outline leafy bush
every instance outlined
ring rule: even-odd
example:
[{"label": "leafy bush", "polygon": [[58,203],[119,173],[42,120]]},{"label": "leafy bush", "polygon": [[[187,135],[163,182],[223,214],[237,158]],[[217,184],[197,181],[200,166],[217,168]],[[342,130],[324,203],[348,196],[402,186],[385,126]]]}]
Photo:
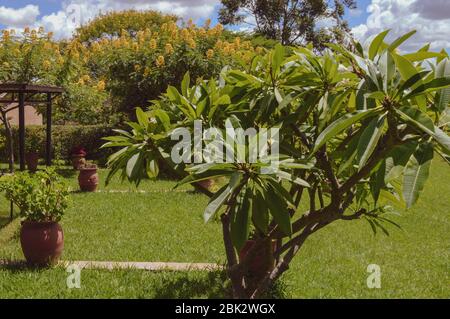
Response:
[{"label": "leafy bush", "polygon": [[[52,142],[53,148],[52,152],[54,160],[69,160],[72,148],[83,147],[86,149],[88,159],[96,161],[101,165],[105,164],[108,156],[111,152],[100,148],[102,142],[102,138],[111,134],[112,130],[110,126],[98,125],[91,126],[71,125],[62,126],[56,125],[52,127]],[[45,158],[46,132],[45,126],[26,126],[26,142],[27,150],[33,150],[38,152],[41,158]],[[15,158],[18,159],[18,127],[12,127],[15,151]],[[1,155],[0,159],[6,162],[8,154],[5,145],[1,143],[0,148]],[[4,128],[0,128],[0,133],[3,134]]]},{"label": "leafy bush", "polygon": [[[204,214],[206,222],[221,212],[223,235],[228,263],[228,273],[232,282],[234,297],[259,298],[285,272],[309,236],[336,221],[366,220],[374,230],[379,229],[388,234],[388,225],[399,226],[388,218],[394,207],[407,208],[415,204],[426,183],[433,157],[439,155],[450,164],[450,138],[448,134],[450,91],[450,60],[446,53],[428,52],[428,46],[414,53],[400,54],[397,48],[415,33],[409,33],[388,44],[384,41],[388,32],[384,32],[363,45],[354,43],[355,53],[337,45],[330,45],[330,49],[319,56],[306,48],[293,48],[294,54],[286,56],[286,48],[280,45],[264,57],[256,56],[245,71],[235,70],[223,71],[219,80],[190,86],[186,76],[180,91],[170,86],[162,99],[154,104],[149,112],[137,111],[138,123],[130,123],[132,132],[118,131],[121,135],[108,138],[105,147],[121,147],[120,151],[110,157],[111,175],[120,172],[131,181],[138,182],[144,176],[157,177],[159,163],[163,161],[177,173],[182,183],[195,183],[209,178],[225,177],[230,181],[214,194],[201,190],[211,198]],[[208,154],[203,152],[201,164],[178,163],[169,156],[178,142],[171,140],[171,133],[184,127],[191,129],[192,120],[199,120],[207,127],[214,127],[226,136],[228,128],[255,128],[258,134],[247,138],[239,133],[231,145],[226,141],[218,144],[222,149],[240,151],[246,155],[243,161],[221,162],[205,162]],[[260,140],[262,128],[279,128],[279,144],[281,153],[274,169],[267,161],[268,156],[249,161],[250,141]],[[247,272],[259,250],[273,240],[278,243],[274,256],[277,261],[275,268],[257,279]],[[238,260],[237,255],[250,234],[251,227],[256,230],[255,243],[242,260]],[[264,145],[273,145],[277,141],[273,140]]]},{"label": "leafy bush", "polygon": [[20,215],[28,221],[59,221],[63,215],[68,206],[68,189],[58,174],[54,170],[49,169],[32,174],[23,172],[12,175],[6,175],[0,178],[0,190],[5,192],[6,198],[14,203],[20,210]]}]

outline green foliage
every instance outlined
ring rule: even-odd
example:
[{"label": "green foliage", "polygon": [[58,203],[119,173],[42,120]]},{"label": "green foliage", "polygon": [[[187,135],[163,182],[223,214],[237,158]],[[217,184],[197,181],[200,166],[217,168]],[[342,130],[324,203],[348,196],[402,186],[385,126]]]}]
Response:
[{"label": "green foliage", "polygon": [[78,83],[68,83],[65,87],[66,91],[63,98],[63,101],[56,110],[54,118],[55,123],[75,123],[83,125],[115,124],[120,123],[121,115],[114,112],[110,104],[106,102],[108,98],[108,92],[99,89],[95,86],[85,85],[81,85]]},{"label": "green foliage", "polygon": [[[400,55],[396,49],[414,33],[410,33],[389,44],[384,42],[384,33],[365,45],[355,44],[359,52],[353,53],[338,45],[330,45],[330,49],[319,56],[307,48],[296,48],[292,54],[279,44],[264,57],[256,56],[245,70],[224,69],[218,81],[209,81],[189,87],[189,75],[184,76],[181,92],[170,86],[166,94],[146,113],[141,110],[137,112],[138,123],[130,123],[132,132],[120,131],[120,136],[110,137],[105,147],[121,147],[120,151],[110,157],[111,175],[122,171],[122,177],[138,183],[145,174],[155,178],[158,170],[145,168],[162,162],[175,170],[185,184],[220,177],[225,178],[227,183],[211,197],[204,214],[205,220],[210,220],[220,211],[224,220],[229,219],[229,226],[225,225],[225,239],[228,231],[233,245],[238,252],[249,237],[251,227],[257,230],[256,238],[285,240],[285,244],[278,252],[290,261],[298,250],[290,249],[319,229],[337,220],[353,220],[363,218],[375,229],[389,235],[388,226],[397,226],[389,217],[391,206],[411,206],[415,204],[428,178],[431,161],[436,153],[447,160],[450,153],[450,138],[447,133],[449,107],[445,92],[450,86],[450,77],[446,76],[448,57],[443,54],[416,54]],[[245,157],[226,162],[212,161],[203,153],[203,164],[193,164],[191,153],[182,164],[169,156],[176,143],[169,136],[185,126],[192,131],[192,120],[201,120],[204,126],[229,134],[226,128],[240,129],[252,127],[257,131],[256,138],[237,133],[234,142],[219,140],[222,150],[235,150],[234,154],[244,153]],[[260,135],[266,128],[279,128],[280,157],[276,161],[277,167],[273,168],[264,156],[252,162],[249,155],[254,141],[260,141]],[[296,214],[307,192],[309,205],[305,213]],[[424,60],[436,56],[436,62],[426,66]],[[281,273],[273,273],[273,279]]]},{"label": "green foliage", "polygon": [[[112,153],[107,150],[101,150],[99,149],[102,144],[102,138],[111,134],[113,129],[109,126],[103,125],[86,126],[76,125],[54,125],[52,128],[52,142],[53,148],[52,153],[54,160],[66,160],[70,159],[70,152],[74,147],[81,146],[87,150],[87,158],[96,161],[100,164],[105,164],[109,155]],[[46,133],[45,126],[26,126],[26,147],[27,151],[33,151],[39,153],[40,158],[45,158]],[[14,126],[12,127],[15,158],[18,159],[18,127]],[[6,161],[8,154],[5,143],[0,145],[0,158]],[[4,135],[3,130],[5,129],[0,128],[0,132]]]},{"label": "green foliage", "polygon": [[[394,50],[413,33],[403,36],[389,45],[383,42],[386,32],[372,40],[367,52],[356,54],[335,45],[321,57],[304,48],[297,49],[294,55],[286,57],[284,47],[278,46],[265,57],[255,57],[247,72],[225,69],[218,84],[212,80],[189,87],[189,73],[183,79],[181,92],[171,86],[148,114],[138,109],[138,123],[130,123],[133,132],[120,131],[121,137],[111,137],[105,147],[125,147],[110,158],[111,176],[121,169],[122,176],[138,183],[145,172],[153,178],[157,173],[158,159],[165,159],[182,177],[184,168],[188,174],[181,183],[193,183],[212,178],[225,177],[230,181],[212,197],[205,211],[205,220],[210,220],[225,204],[233,218],[231,234],[237,247],[241,247],[248,235],[251,226],[266,235],[271,218],[287,237],[292,235],[291,211],[295,211],[294,196],[300,189],[312,187],[309,191],[320,200],[322,210],[337,210],[344,219],[346,211],[365,212],[372,218],[385,211],[384,206],[377,205],[380,192],[392,194],[410,206],[415,203],[427,179],[429,166],[434,150],[440,154],[449,154],[449,137],[445,132],[445,125],[436,125],[448,107],[443,108],[429,101],[441,100],[442,92],[450,86],[450,77],[438,77],[432,69],[426,70],[418,59],[442,54],[400,55]],[[201,120],[206,125],[222,130],[231,125],[235,128],[253,124],[258,128],[281,125],[281,147],[285,153],[280,157],[280,170],[266,174],[261,171],[269,165],[261,163],[209,163],[196,166],[170,163],[169,153],[175,142],[168,140],[168,135],[179,127],[192,127],[193,120]],[[389,152],[413,143],[427,145],[426,152],[421,148],[392,164]],[[225,149],[236,147],[236,151],[249,145],[249,140],[242,139],[235,146],[223,144]],[[278,184],[284,179],[291,185],[286,189]],[[262,212],[257,208],[252,217],[251,207],[268,207]],[[443,59],[436,68],[441,70],[448,59]],[[332,202],[327,206],[323,198],[329,198]],[[318,210],[314,203],[310,212]],[[398,180],[404,174],[404,181]],[[374,200],[367,200],[371,194]]]},{"label": "green foliage", "polygon": [[14,175],[6,175],[0,178],[0,190],[5,192],[5,197],[16,205],[20,210],[21,217],[29,221],[59,221],[63,215],[68,206],[68,189],[65,184],[59,176],[54,170],[48,169],[33,174],[20,172]]},{"label": "green foliage", "polygon": [[[233,25],[246,24],[249,16],[255,19],[255,24],[250,24],[254,29],[255,33],[280,42],[285,45],[290,45],[308,42],[312,42],[316,48],[322,49],[325,43],[332,42],[342,42],[345,32],[349,31],[348,24],[343,18],[345,12],[345,8],[356,8],[356,1],[352,0],[335,0],[332,5],[322,0],[286,1],[262,1],[252,0],[248,1],[236,0],[222,0],[219,15],[220,22],[226,25]],[[327,19],[336,23],[326,28],[319,28],[316,23],[323,19]]]}]

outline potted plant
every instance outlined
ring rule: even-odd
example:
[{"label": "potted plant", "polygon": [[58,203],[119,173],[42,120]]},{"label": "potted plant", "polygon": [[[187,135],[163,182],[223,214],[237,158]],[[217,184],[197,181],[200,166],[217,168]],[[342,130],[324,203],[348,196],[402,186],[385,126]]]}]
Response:
[{"label": "potted plant", "polygon": [[39,156],[40,150],[40,140],[38,136],[37,135],[29,134],[31,135],[27,137],[26,142],[26,148],[25,161],[27,165],[28,170],[32,172],[36,171],[38,167]]},{"label": "potted plant", "polygon": [[79,184],[81,191],[88,192],[95,192],[97,189],[99,182],[98,169],[97,165],[89,163],[79,167],[79,176],[78,178]]},{"label": "potted plant", "polygon": [[215,184],[213,179],[207,179],[205,180],[199,181],[198,184],[202,187],[207,190],[210,190],[214,185]]},{"label": "potted plant", "polygon": [[28,264],[36,266],[46,266],[56,264],[62,253],[64,245],[64,238],[62,229],[59,222],[68,205],[68,189],[53,169],[48,169],[34,174],[24,173],[18,173],[14,175],[3,176],[0,180],[0,190],[4,191],[6,198],[16,205],[20,210],[20,215],[23,219],[20,234],[20,239],[23,252]]},{"label": "potted plant", "polygon": [[[272,272],[275,266],[275,259],[274,254],[277,247],[277,240],[272,240],[254,229],[250,235],[248,241],[247,239],[239,252],[239,261],[243,262],[254,247],[256,248],[255,252],[252,253],[254,256],[249,263],[247,269],[245,276],[247,283],[255,283],[262,279],[266,274]],[[258,247],[255,246],[256,244],[260,240],[264,243]],[[251,289],[256,287],[247,287]]]},{"label": "potted plant", "polygon": [[75,146],[71,151],[71,157],[73,168],[77,170],[82,166],[86,164],[86,160],[85,158],[87,154],[86,149],[80,146]]}]

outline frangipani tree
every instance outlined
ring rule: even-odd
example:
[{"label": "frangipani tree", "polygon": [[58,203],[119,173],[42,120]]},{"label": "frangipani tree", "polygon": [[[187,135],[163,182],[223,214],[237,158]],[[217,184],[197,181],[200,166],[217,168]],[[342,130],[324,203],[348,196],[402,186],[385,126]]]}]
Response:
[{"label": "frangipani tree", "polygon": [[[407,34],[391,43],[384,42],[388,32],[383,32],[365,45],[355,44],[355,53],[336,45],[330,45],[330,50],[318,55],[306,48],[292,48],[293,54],[286,57],[286,49],[280,45],[264,57],[256,56],[245,71],[224,70],[217,82],[202,83],[190,88],[186,76],[180,91],[173,87],[146,112],[137,110],[138,123],[130,123],[132,132],[118,131],[119,135],[109,138],[105,147],[122,147],[110,158],[111,174],[122,171],[122,177],[138,183],[144,176],[156,177],[160,163],[173,168],[183,183],[194,183],[208,178],[225,177],[228,182],[214,194],[203,190],[211,199],[205,210],[205,221],[219,214],[223,227],[223,237],[227,258],[227,269],[235,298],[259,298],[284,273],[307,239],[322,228],[338,220],[366,219],[373,228],[388,232],[387,224],[399,226],[387,218],[392,206],[404,208],[414,205],[425,185],[433,157],[438,154],[448,162],[450,153],[450,138],[447,133],[450,95],[450,60],[446,54],[429,52],[427,47],[414,53],[402,54],[396,49],[414,33]],[[268,171],[265,163],[245,161],[226,163],[217,162],[199,164],[175,163],[170,155],[176,142],[169,137],[183,126],[191,128],[192,119],[200,120],[203,124],[226,132],[226,127],[254,127],[259,133],[265,128],[279,128],[279,149],[278,169]],[[277,262],[256,277],[251,267],[264,247],[268,247]],[[252,138],[241,137],[234,147],[250,146]],[[250,237],[255,241],[246,254],[242,254],[242,248]],[[278,242],[275,249],[270,248],[274,241]]]}]

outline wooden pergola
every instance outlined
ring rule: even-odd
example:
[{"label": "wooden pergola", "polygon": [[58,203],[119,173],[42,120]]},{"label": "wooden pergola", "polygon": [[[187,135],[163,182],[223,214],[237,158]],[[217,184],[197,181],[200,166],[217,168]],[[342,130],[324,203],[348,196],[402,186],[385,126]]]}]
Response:
[{"label": "wooden pergola", "polygon": [[52,130],[52,101],[54,97],[63,93],[64,89],[60,87],[13,83],[0,83],[0,93],[3,97],[0,100],[0,104],[18,104],[19,122],[19,150],[20,170],[25,170],[25,105],[46,105],[46,163],[49,167],[52,163],[51,151],[52,149],[52,138],[51,134]]}]

